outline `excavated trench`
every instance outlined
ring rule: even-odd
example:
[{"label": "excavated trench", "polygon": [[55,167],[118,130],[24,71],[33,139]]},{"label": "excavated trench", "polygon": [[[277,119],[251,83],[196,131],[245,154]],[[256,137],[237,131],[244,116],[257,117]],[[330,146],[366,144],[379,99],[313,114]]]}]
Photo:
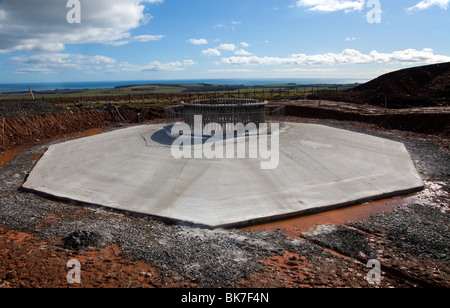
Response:
[{"label": "excavated trench", "polygon": [[[45,141],[52,140],[71,134],[81,133],[93,129],[99,129],[113,127],[118,124],[154,121],[162,121],[165,110],[161,107],[155,107],[137,108],[125,106],[118,108],[113,107],[101,109],[103,110],[91,109],[74,109],[58,108],[50,113],[47,108],[38,108],[43,112],[31,112],[22,106],[22,112],[11,112],[0,109],[0,129],[1,133],[0,148],[4,150],[44,143]],[[37,102],[36,104],[46,105],[48,104]]]}]

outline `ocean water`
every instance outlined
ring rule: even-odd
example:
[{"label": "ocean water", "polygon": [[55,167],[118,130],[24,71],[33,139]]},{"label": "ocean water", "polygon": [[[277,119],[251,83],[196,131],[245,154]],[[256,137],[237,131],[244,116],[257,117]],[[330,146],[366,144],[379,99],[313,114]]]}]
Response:
[{"label": "ocean water", "polygon": [[301,78],[285,79],[276,78],[272,79],[198,79],[176,80],[148,80],[126,81],[100,81],[78,82],[66,82],[44,83],[34,83],[26,84],[22,83],[10,84],[0,84],[0,93],[21,92],[28,92],[28,86],[30,86],[33,91],[49,91],[71,89],[75,90],[80,89],[99,89],[114,88],[120,86],[155,84],[196,84],[201,83],[210,84],[233,85],[255,86],[258,85],[271,85],[293,83],[300,85],[329,84],[342,84],[363,83],[368,80],[341,78]]}]

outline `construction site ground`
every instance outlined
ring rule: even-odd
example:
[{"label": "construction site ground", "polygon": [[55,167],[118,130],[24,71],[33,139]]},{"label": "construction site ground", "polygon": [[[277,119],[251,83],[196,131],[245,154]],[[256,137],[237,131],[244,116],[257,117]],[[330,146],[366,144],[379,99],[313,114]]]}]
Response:
[{"label": "construction site ground", "polygon": [[[414,195],[355,206],[331,212],[238,229],[207,229],[185,224],[172,224],[153,217],[139,217],[82,204],[68,203],[23,191],[21,187],[29,173],[50,144],[135,124],[137,110],[130,108],[121,111],[126,123],[112,112],[82,111],[55,111],[4,117],[2,125],[2,167],[0,171],[0,288],[39,287],[73,288],[106,287],[134,288],[139,287],[163,288],[232,287],[242,288],[391,287],[450,287],[450,219],[448,210],[450,197],[450,162],[448,124],[441,130],[429,131],[436,128],[433,122],[422,126],[424,131],[394,128],[381,108],[376,110],[376,116],[383,117],[379,124],[374,120],[364,122],[361,110],[345,111],[324,102],[309,102],[311,106],[302,106],[303,102],[284,102],[287,107],[286,121],[317,123],[383,137],[404,143],[425,183],[425,190]],[[73,258],[81,262],[81,283],[69,284],[67,262]],[[381,282],[370,285],[367,280],[372,268],[367,266],[369,260],[377,260],[381,266]],[[151,123],[164,121],[154,112],[140,111],[144,122]],[[448,120],[447,109],[425,111],[435,115],[442,121]],[[313,108],[314,112],[325,116],[303,115],[297,112],[304,109],[288,109],[296,105],[300,108]],[[420,110],[411,116],[414,121],[421,118],[429,122],[429,117]],[[345,105],[357,109],[360,105]]]}]

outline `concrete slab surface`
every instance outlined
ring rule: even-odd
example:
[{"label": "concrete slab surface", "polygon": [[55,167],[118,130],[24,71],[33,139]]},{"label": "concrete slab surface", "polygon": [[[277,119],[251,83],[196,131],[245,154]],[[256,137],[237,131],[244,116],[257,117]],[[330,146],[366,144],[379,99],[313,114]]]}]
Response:
[{"label": "concrete slab surface", "polygon": [[423,188],[423,183],[404,145],[400,143],[359,133],[313,124],[287,123],[279,134],[279,166],[272,170],[263,170],[259,167],[262,159],[238,158],[216,159],[175,159],[171,153],[172,137],[167,134],[162,125],[146,125],[133,127],[71,141],[51,146],[32,171],[23,187],[57,197],[122,210],[155,216],[212,227],[229,227],[328,209],[384,197],[407,193]]}]

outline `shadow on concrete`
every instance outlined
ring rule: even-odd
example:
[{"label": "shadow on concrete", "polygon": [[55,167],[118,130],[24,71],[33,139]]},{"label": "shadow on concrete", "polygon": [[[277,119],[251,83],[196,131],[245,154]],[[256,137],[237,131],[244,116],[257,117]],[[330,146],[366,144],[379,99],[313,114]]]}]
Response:
[{"label": "shadow on concrete", "polygon": [[[185,144],[203,144],[211,142],[215,142],[211,140],[211,136],[200,136],[190,135],[172,136],[171,132],[173,126],[167,126],[157,131],[151,136],[151,140],[165,146],[169,146],[173,145],[174,141],[180,138],[183,138]],[[145,140],[145,136],[141,136],[144,138]],[[198,140],[201,139],[201,143],[200,140]]]},{"label": "shadow on concrete", "polygon": [[[236,131],[230,134],[224,131],[223,136],[217,135],[212,139],[213,135],[207,135],[197,136],[193,134],[189,135],[173,136],[171,132],[172,132],[173,125],[169,125],[171,126],[166,126],[151,135],[151,140],[161,145],[168,146],[173,145],[174,141],[179,138],[183,138],[186,144],[200,144],[213,143],[221,140],[224,141],[228,139],[234,139],[235,141],[241,138],[247,138],[251,136],[258,137],[258,130],[249,131],[245,131],[244,134],[240,134]],[[266,131],[265,134],[270,135],[273,133],[270,131]],[[147,144],[146,136],[142,135],[142,136]],[[189,138],[191,138],[190,143],[188,141]],[[201,142],[198,140],[201,139]]]},{"label": "shadow on concrete", "polygon": [[158,143],[162,145],[171,146],[177,138],[171,136],[171,132],[172,126],[167,126],[157,131],[151,136],[151,140]]}]

